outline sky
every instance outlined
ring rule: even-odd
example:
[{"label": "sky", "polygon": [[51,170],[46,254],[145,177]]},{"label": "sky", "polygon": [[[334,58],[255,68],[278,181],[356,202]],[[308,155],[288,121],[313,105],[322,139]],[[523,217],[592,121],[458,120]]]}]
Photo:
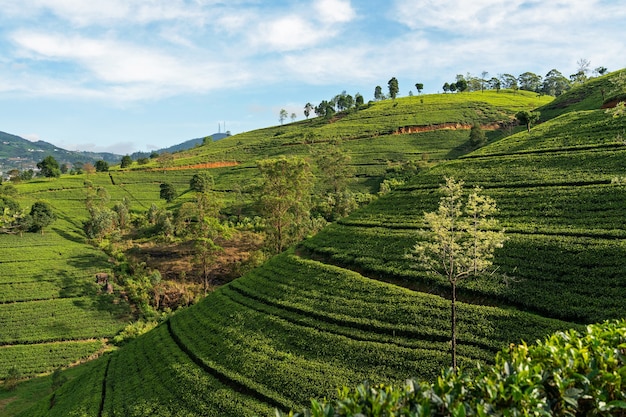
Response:
[{"label": "sky", "polygon": [[389,78],[398,78],[401,96],[407,96],[417,82],[424,84],[424,93],[440,93],[445,82],[454,81],[457,74],[480,76],[484,70],[491,77],[506,73],[517,75],[529,71],[543,76],[554,67],[566,76],[576,72],[581,58],[590,62],[590,70],[601,66],[613,71],[626,67],[626,0],[269,0],[0,0],[0,130],[32,140],[44,140],[66,149],[123,154],[162,148],[221,131],[234,134],[278,124],[281,108],[303,120],[303,107],[308,101],[315,105],[344,91],[371,99],[378,84],[386,91]]}]

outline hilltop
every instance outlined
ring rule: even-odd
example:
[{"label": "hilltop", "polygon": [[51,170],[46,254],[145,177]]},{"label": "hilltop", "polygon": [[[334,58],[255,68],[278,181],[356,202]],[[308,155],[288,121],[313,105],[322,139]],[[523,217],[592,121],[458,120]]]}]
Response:
[{"label": "hilltop", "polygon": [[[113,199],[129,194],[143,209],[157,201],[160,183],[167,181],[184,190],[200,163],[232,161],[235,166],[212,169],[216,188],[226,201],[235,201],[235,184],[260,182],[256,160],[280,155],[311,155],[311,148],[325,148],[331,140],[351,155],[357,180],[350,185],[355,191],[376,192],[390,169],[412,160],[430,161],[396,189],[218,290],[199,303],[176,313],[156,328],[112,353],[86,365],[85,371],[23,415],[271,415],[273,408],[298,408],[308,404],[309,397],[333,397],[338,386],[355,385],[365,380],[398,384],[411,376],[433,380],[448,363],[449,302],[447,284],[412,268],[405,255],[418,238],[423,212],[434,210],[439,197],[436,191],[445,175],[464,179],[468,185],[481,185],[497,202],[510,240],[496,255],[496,267],[509,278],[501,282],[488,275],[460,287],[459,360],[467,368],[477,362],[493,363],[494,353],[520,340],[534,341],[558,330],[581,328],[581,324],[621,317],[626,309],[622,270],[626,231],[621,220],[626,213],[626,189],[622,182],[626,150],[621,139],[624,118],[614,118],[598,105],[594,93],[551,116],[548,108],[541,124],[528,131],[514,126],[514,113],[550,105],[551,98],[521,91],[409,97],[380,103],[330,120],[316,119],[254,131],[176,154],[170,167],[159,167],[157,160],[145,167],[112,170],[113,186],[108,175],[97,175],[88,179],[99,186],[106,187]],[[83,179],[25,185],[30,201],[45,195],[59,210],[67,210],[69,197],[80,200]],[[469,126],[479,124],[487,131],[487,146],[475,150],[468,144]],[[184,193],[169,205],[176,208],[193,197]],[[85,218],[85,209],[73,211],[68,220]],[[75,225],[62,232],[80,236]],[[245,201],[253,201],[253,190],[246,190]],[[563,103],[574,102],[566,93],[560,99]],[[603,83],[620,73],[598,78]]]},{"label": "hilltop", "polygon": [[110,163],[119,163],[121,156],[105,152],[100,153],[77,151],[69,151],[58,147],[50,143],[40,140],[33,142],[18,136],[9,134],[4,132],[0,132],[0,172],[5,174],[12,169],[17,169],[21,171],[32,169],[36,169],[36,164],[46,156],[51,155],[61,163],[66,163],[73,164],[77,162],[87,163],[86,162],[94,163],[98,160],[104,160]]}]

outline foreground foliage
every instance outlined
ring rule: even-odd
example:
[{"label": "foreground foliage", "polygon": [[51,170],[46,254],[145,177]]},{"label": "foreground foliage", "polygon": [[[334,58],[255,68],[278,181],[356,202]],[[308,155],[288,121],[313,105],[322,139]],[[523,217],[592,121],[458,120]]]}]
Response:
[{"label": "foreground foliage", "polygon": [[331,401],[311,401],[311,408],[300,413],[288,413],[293,417],[372,416],[485,416],[489,415],[510,416],[530,415],[539,416],[626,416],[626,391],[623,384],[626,377],[626,320],[587,326],[586,332],[580,333],[574,330],[556,333],[543,341],[531,346],[525,343],[502,350],[497,356],[495,366],[456,373],[450,370],[442,373],[435,383],[429,383],[410,380],[403,386],[363,384],[352,390],[344,387],[339,393],[339,399]]}]

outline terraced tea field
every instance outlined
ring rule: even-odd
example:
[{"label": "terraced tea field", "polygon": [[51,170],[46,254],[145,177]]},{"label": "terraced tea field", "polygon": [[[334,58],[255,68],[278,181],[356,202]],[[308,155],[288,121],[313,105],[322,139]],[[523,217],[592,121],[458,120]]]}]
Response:
[{"label": "terraced tea field", "polygon": [[21,236],[0,235],[0,367],[2,379],[11,367],[15,366],[23,376],[30,376],[49,371],[90,357],[104,348],[104,339],[113,336],[121,329],[128,318],[128,309],[123,305],[113,305],[112,297],[97,294],[98,289],[94,282],[95,273],[110,268],[106,258],[100,251],[67,239],[58,233],[51,231],[44,235],[36,234],[26,234]]},{"label": "terraced tea field", "polygon": [[[161,326],[107,357],[99,359],[95,365],[106,384],[92,379],[91,373],[65,386],[55,394],[55,399],[63,404],[84,402],[82,391],[101,392],[101,415],[271,415],[273,407],[286,409],[306,405],[311,397],[333,396],[338,386],[372,380],[399,383],[412,376],[433,379],[448,363],[448,318],[440,312],[449,308],[448,302],[440,297],[418,293],[385,283],[378,283],[351,271],[285,253],[274,258],[262,267],[218,290],[203,302],[178,313]],[[478,361],[489,364],[496,352],[516,338],[534,340],[558,329],[569,328],[571,324],[513,310],[464,304],[460,307],[459,338],[460,362],[467,367]],[[60,415],[55,407],[26,415]],[[95,409],[96,395],[88,406]],[[60,406],[59,413],[68,411]]]},{"label": "terraced tea field", "polygon": [[[310,398],[333,397],[340,386],[353,386],[366,380],[399,384],[409,377],[433,380],[449,365],[450,306],[447,283],[415,269],[406,255],[419,238],[423,212],[436,210],[444,175],[464,179],[467,186],[479,185],[499,204],[497,217],[506,228],[509,239],[495,255],[496,274],[466,281],[459,286],[458,321],[458,359],[462,368],[491,363],[496,352],[522,340],[532,342],[553,332],[624,315],[626,311],[626,282],[623,271],[626,254],[626,187],[613,179],[625,176],[626,148],[617,139],[625,127],[624,121],[577,103],[578,112],[567,112],[534,128],[530,133],[519,132],[468,155],[457,129],[444,149],[436,131],[398,135],[388,129],[446,122],[463,123],[511,116],[511,110],[496,109],[495,100],[528,100],[514,105],[524,109],[530,96],[493,93],[492,101],[483,105],[463,106],[461,94],[451,99],[459,111],[451,112],[436,99],[411,98],[416,105],[432,105],[431,111],[407,113],[409,99],[390,102],[361,111],[357,114],[327,124],[317,120],[252,132],[177,155],[175,163],[181,166],[203,160],[237,160],[241,165],[219,172],[218,188],[226,193],[256,169],[244,153],[268,156],[305,150],[302,126],[309,124],[326,133],[317,138],[342,137],[345,148],[353,150],[353,162],[373,176],[385,165],[381,159],[392,157],[393,147],[385,148],[386,141],[398,140],[398,159],[425,152],[415,144],[425,143],[441,164],[418,174],[407,185],[379,199],[211,294],[200,303],[174,314],[163,324],[124,347],[87,365],[87,371],[49,396],[22,416],[64,416],[74,412],[101,416],[188,415],[244,416],[271,415],[274,408],[286,410],[309,405]],[[143,172],[115,172],[130,187],[153,187]],[[184,172],[173,175],[182,188]]]}]

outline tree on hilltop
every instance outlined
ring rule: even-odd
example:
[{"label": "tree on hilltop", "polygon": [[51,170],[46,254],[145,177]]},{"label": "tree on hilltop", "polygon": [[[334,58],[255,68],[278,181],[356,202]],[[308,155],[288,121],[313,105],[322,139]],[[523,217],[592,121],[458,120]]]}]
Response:
[{"label": "tree on hilltop", "polygon": [[495,249],[502,247],[505,240],[504,231],[499,228],[498,221],[491,217],[497,210],[495,201],[487,196],[483,195],[481,187],[475,187],[463,205],[463,181],[456,181],[452,178],[445,178],[446,183],[439,188],[443,195],[440,200],[438,211],[423,214],[426,228],[419,233],[421,238],[407,257],[416,261],[416,267],[445,278],[451,284],[451,344],[452,368],[456,370],[456,290],[458,281],[483,274],[492,266]]},{"label": "tree on hilltop", "polygon": [[394,77],[393,77],[388,81],[389,97],[394,100],[395,100],[396,97],[399,91],[399,89],[398,80]]},{"label": "tree on hilltop", "polygon": [[421,90],[422,91],[424,87],[423,83],[416,83],[415,86],[418,93],[419,94],[421,94]]},{"label": "tree on hilltop", "polygon": [[283,125],[284,121],[288,118],[288,113],[285,109],[281,109],[279,113],[279,120],[281,125]]},{"label": "tree on hilltop", "polygon": [[313,105],[309,102],[305,105],[304,110],[304,114],[306,118],[307,119],[308,119],[312,110],[314,110]]},{"label": "tree on hilltop", "polygon": [[384,99],[384,95],[383,95],[381,86],[376,86],[375,88],[374,95],[374,99],[377,101],[383,100]]}]

